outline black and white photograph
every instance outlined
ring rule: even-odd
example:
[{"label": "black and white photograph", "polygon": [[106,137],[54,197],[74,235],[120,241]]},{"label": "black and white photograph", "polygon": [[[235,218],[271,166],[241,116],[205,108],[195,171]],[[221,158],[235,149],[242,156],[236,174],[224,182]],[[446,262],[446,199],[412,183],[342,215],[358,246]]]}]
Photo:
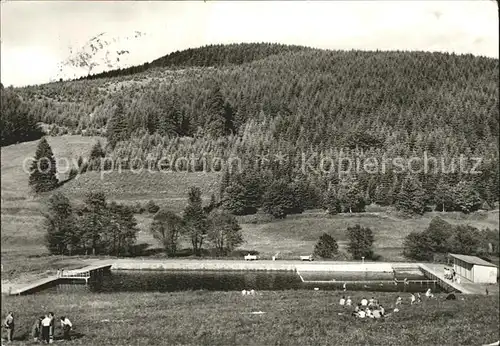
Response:
[{"label": "black and white photograph", "polygon": [[499,48],[500,0],[311,0],[279,1],[201,0],[195,1],[1,0],[0,96],[1,122],[1,346],[46,344],[99,346],[178,345],[189,346],[270,345],[498,346],[500,341],[499,266],[500,257]]}]

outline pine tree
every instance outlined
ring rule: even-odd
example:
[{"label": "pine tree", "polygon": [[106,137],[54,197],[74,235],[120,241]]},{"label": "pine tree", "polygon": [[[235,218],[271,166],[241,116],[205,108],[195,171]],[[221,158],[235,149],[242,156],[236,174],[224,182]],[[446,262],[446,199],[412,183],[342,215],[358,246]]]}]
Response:
[{"label": "pine tree", "polygon": [[327,211],[328,213],[332,215],[340,213],[342,210],[340,201],[337,195],[337,194],[333,188],[331,188],[326,194],[324,200],[324,207]]},{"label": "pine tree", "polygon": [[349,238],[348,248],[349,254],[350,252],[354,259],[360,259],[365,256],[365,259],[369,259],[373,258],[373,252],[372,248],[374,240],[373,231],[369,228],[365,228],[358,225],[353,226],[355,227],[348,227],[347,230],[348,240]]},{"label": "pine tree", "polygon": [[104,150],[100,141],[98,140],[94,145],[91,150],[89,158],[89,160],[104,158],[105,156],[106,155]]},{"label": "pine tree", "polygon": [[392,189],[393,183],[393,177],[390,173],[386,173],[378,176],[378,180],[379,182],[375,188],[374,197],[374,202],[381,206],[386,206],[392,204],[393,200],[393,193]]},{"label": "pine tree", "polygon": [[233,107],[226,101],[224,105],[224,133],[227,135],[238,132],[237,131],[237,129],[235,125],[235,113]]},{"label": "pine tree", "polygon": [[453,197],[454,199],[453,190],[447,183],[444,179],[441,179],[437,185],[434,194],[434,202],[436,205],[436,211],[442,211],[440,212],[450,211],[454,210],[453,209],[454,204]]},{"label": "pine tree", "polygon": [[468,213],[476,211],[480,208],[481,204],[481,200],[478,193],[474,189],[472,183],[465,181],[461,181],[455,186],[453,190],[455,209],[464,213]]},{"label": "pine tree", "polygon": [[58,180],[56,176],[57,168],[53,152],[45,137],[40,140],[36,151],[34,160],[31,166],[31,173],[29,179],[29,184],[35,193],[47,192],[55,189],[58,185]]},{"label": "pine tree", "polygon": [[219,187],[219,200],[224,201],[225,197],[226,190],[229,185],[230,185],[231,179],[230,173],[228,169],[226,167],[222,173],[221,177],[221,181]]},{"label": "pine tree", "polygon": [[207,112],[207,116],[205,124],[205,127],[208,134],[215,138],[223,136],[226,134],[226,128],[227,124],[226,115],[225,102],[219,87],[216,87],[210,94],[208,99]]},{"label": "pine tree", "polygon": [[396,209],[405,213],[413,214],[413,213],[421,215],[425,212],[426,205],[425,204],[425,193],[419,183],[414,176],[409,175],[404,181],[402,185],[401,190],[397,197],[396,204]]},{"label": "pine tree", "polygon": [[338,193],[338,197],[341,202],[344,211],[351,213],[354,212],[363,212],[365,209],[365,205],[364,194],[360,188],[359,183],[356,178],[349,176],[341,181]]},{"label": "pine tree", "polygon": [[125,116],[123,105],[121,101],[119,101],[116,106],[115,110],[113,114],[109,120],[107,126],[106,134],[108,142],[112,149],[114,149],[117,143],[128,138],[128,125],[126,121]]},{"label": "pine tree", "polygon": [[296,206],[295,197],[289,186],[285,181],[281,180],[277,180],[272,183],[268,188],[264,194],[263,199],[263,210],[267,213],[277,218],[284,218],[293,211],[295,206]]},{"label": "pine tree", "polygon": [[256,211],[247,209],[246,191],[246,187],[238,181],[233,181],[225,190],[224,199],[222,204],[225,209],[232,213],[236,215],[246,215]]},{"label": "pine tree", "polygon": [[102,146],[100,141],[97,141],[92,148],[90,154],[88,164],[88,169],[91,170],[95,171],[100,169],[101,167],[101,159],[105,157],[105,152]]},{"label": "pine tree", "polygon": [[245,173],[231,176],[229,184],[226,188],[222,205],[227,210],[235,215],[247,215],[256,213],[262,202],[262,190],[259,178],[254,171],[246,171]]}]

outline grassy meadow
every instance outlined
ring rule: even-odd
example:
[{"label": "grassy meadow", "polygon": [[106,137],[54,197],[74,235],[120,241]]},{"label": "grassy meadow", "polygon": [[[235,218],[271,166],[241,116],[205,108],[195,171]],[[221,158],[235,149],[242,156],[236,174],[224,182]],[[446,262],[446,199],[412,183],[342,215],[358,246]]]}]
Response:
[{"label": "grassy meadow", "polygon": [[[399,312],[389,316],[384,320],[361,319],[350,316],[350,310],[339,306],[338,301],[342,293],[321,291],[258,291],[256,296],[241,296],[239,292],[188,291],[173,293],[58,294],[57,296],[49,294],[4,298],[2,302],[2,316],[10,309],[16,313],[15,345],[29,341],[31,326],[35,317],[49,310],[54,311],[57,317],[64,314],[73,321],[75,337],[69,344],[76,345],[326,345],[480,345],[499,340],[498,328],[499,322],[499,299],[494,296],[462,296],[455,301],[444,301],[445,295],[439,294],[435,300],[424,300],[421,305],[409,306],[409,297],[403,296],[404,303]],[[395,300],[395,294],[378,292],[376,296],[388,311]],[[348,292],[356,303],[365,295],[372,296],[368,292]],[[250,314],[261,310],[265,314]]]}]

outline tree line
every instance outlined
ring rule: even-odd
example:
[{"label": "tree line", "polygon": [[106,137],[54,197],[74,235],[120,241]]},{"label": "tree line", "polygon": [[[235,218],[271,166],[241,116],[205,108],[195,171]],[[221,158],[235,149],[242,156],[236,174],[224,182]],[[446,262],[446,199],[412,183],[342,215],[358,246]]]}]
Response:
[{"label": "tree line", "polygon": [[[73,205],[67,197],[59,191],[49,197],[45,214],[44,226],[46,230],[45,240],[47,248],[52,254],[73,255],[81,254],[90,255],[135,255],[134,248],[138,232],[137,221],[134,216],[135,211],[133,207],[112,202],[108,202],[103,192],[90,192],[85,197],[83,205]],[[155,208],[156,212],[150,227],[150,232],[159,242],[168,256],[175,256],[179,249],[180,241],[184,239],[190,242],[193,255],[201,256],[205,247],[209,244],[214,247],[216,256],[227,256],[230,252],[243,243],[241,228],[233,215],[222,209],[217,209],[213,203],[207,206],[202,206],[201,193],[199,189],[192,187],[188,193],[188,204],[181,216],[165,208]]]},{"label": "tree line", "polygon": [[422,232],[412,232],[404,239],[404,253],[405,257],[421,261],[432,261],[449,253],[453,253],[469,255],[473,255],[481,257],[499,256],[500,252],[499,247],[499,231],[490,229],[480,230],[469,225],[453,225],[438,217],[432,219],[427,229]]},{"label": "tree line", "polygon": [[138,230],[136,221],[132,208],[112,202],[108,202],[105,195],[100,192],[91,192],[86,195],[83,205],[73,205],[66,196],[59,192],[55,192],[49,199],[45,214],[46,244],[48,249],[52,254],[75,255],[79,254],[92,255],[126,255],[131,253],[132,248],[135,243]]},{"label": "tree line", "polygon": [[30,111],[29,107],[16,93],[13,88],[9,88],[5,89],[1,83],[0,86],[0,112],[1,116],[0,123],[0,136],[1,146],[5,146],[18,143],[35,140],[41,138],[43,134],[43,132],[38,123],[37,117]]},{"label": "tree line", "polygon": [[[387,175],[373,175],[367,174],[345,175],[340,178],[334,175],[312,176],[294,171],[289,165],[280,164],[269,167],[245,165],[243,171],[233,173],[228,169],[223,169],[218,194],[213,196],[214,205],[222,207],[234,215],[245,215],[254,214],[260,209],[277,218],[283,218],[290,214],[301,213],[305,210],[322,208],[331,214],[361,212],[365,211],[366,206],[373,203],[384,206],[392,205],[398,210],[407,214],[422,214],[427,211],[457,211],[469,213],[482,209],[492,209],[495,201],[494,190],[496,186],[492,180],[485,180],[480,176],[473,180],[468,177],[453,175],[440,176],[437,180],[435,176],[395,175],[388,181]],[[51,191],[61,184],[56,177],[57,168],[53,152],[45,137],[41,139],[32,162],[29,183],[35,193]],[[78,158],[79,171],[73,168],[69,175],[70,179],[89,170],[109,169],[100,161],[107,154],[99,141],[92,147],[88,159]],[[148,210],[156,208],[149,204]]]}]

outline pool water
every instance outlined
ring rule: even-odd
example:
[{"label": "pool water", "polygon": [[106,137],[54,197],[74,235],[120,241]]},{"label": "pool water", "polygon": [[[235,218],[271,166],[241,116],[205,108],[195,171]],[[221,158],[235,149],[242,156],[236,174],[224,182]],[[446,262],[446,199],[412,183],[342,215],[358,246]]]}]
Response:
[{"label": "pool water", "polygon": [[42,292],[57,292],[85,290],[95,292],[169,292],[193,290],[225,291],[258,290],[292,290],[305,289],[310,290],[317,288],[324,290],[343,290],[344,281],[351,281],[345,285],[348,291],[418,292],[424,292],[430,287],[435,292],[441,291],[437,285],[427,280],[422,273],[406,273],[401,280],[405,277],[409,280],[421,280],[416,283],[404,284],[402,281],[396,284],[392,281],[394,276],[389,273],[361,273],[325,272],[303,273],[288,272],[238,271],[156,271],[121,270],[113,271],[97,280],[90,281],[88,285],[77,282],[66,280]]}]

